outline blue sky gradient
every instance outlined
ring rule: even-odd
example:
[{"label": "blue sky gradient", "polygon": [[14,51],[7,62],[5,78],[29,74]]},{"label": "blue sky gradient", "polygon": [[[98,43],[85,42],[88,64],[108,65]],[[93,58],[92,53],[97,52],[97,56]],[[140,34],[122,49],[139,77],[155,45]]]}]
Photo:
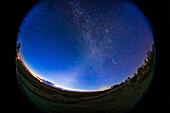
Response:
[{"label": "blue sky gradient", "polygon": [[24,62],[30,70],[41,78],[53,82],[57,86],[61,86],[68,89],[83,90],[91,91],[109,87],[124,80],[129,76],[132,76],[143,63],[143,60],[146,59],[146,52],[151,49],[153,42],[153,33],[150,25],[143,13],[129,0],[108,0],[108,2],[101,1],[99,2],[96,1],[92,2],[90,0],[84,1],[75,1],[77,0],[69,1],[45,0],[39,2],[32,8],[23,21],[19,29],[19,31],[17,43],[21,42],[20,55]]}]

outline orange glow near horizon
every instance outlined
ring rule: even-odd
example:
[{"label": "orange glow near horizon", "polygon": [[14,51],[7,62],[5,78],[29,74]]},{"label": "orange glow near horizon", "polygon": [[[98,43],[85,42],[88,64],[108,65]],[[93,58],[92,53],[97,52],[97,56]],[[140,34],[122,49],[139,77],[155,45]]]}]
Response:
[{"label": "orange glow near horizon", "polygon": [[26,65],[20,57],[19,53],[18,55],[17,53],[17,58],[15,59],[18,59],[21,63],[24,68],[34,77],[41,82],[43,82],[43,79],[42,79],[32,72]]},{"label": "orange glow near horizon", "polygon": [[[67,88],[59,85],[53,84],[55,85],[51,85],[52,87],[62,89],[67,91],[80,92],[95,92],[107,90],[111,88],[112,87],[108,87],[102,88],[98,90],[85,90],[75,89]],[[41,82],[43,82],[45,85],[45,81],[47,80],[43,79],[42,79],[39,77],[28,68],[21,58],[18,52],[16,59],[17,60],[19,60],[24,68],[35,78]]]},{"label": "orange glow near horizon", "polygon": [[58,88],[60,88],[67,91],[78,92],[93,92],[104,91],[110,89],[112,87],[108,87],[102,88],[98,90],[86,90],[74,89],[68,88],[61,86],[55,84],[54,86],[53,84],[53,87]]}]

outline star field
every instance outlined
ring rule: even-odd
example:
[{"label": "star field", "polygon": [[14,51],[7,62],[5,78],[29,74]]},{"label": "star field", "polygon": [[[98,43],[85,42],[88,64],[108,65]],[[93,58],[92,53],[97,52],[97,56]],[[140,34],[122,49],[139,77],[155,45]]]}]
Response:
[{"label": "star field", "polygon": [[120,1],[114,0],[106,2],[104,0],[98,1],[86,1],[66,0],[60,1],[50,0],[48,1],[41,1],[31,10],[22,23],[18,37],[17,42],[21,42],[21,46],[20,55],[25,63],[35,74],[44,79],[51,81],[57,86],[61,86],[70,89],[91,91],[109,87],[124,80],[129,76],[132,76],[142,64],[144,59],[146,59],[146,52],[151,49],[153,42],[153,34],[150,25],[141,11],[131,2],[127,0]]}]

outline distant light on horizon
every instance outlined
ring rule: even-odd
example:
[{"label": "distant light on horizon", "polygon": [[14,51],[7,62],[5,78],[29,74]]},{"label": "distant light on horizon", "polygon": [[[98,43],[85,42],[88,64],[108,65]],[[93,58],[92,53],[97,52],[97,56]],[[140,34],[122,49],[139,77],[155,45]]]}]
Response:
[{"label": "distant light on horizon", "polygon": [[[96,10],[94,6],[93,8],[88,2],[82,1],[86,7],[79,3],[75,4],[69,3],[67,7],[58,0],[54,5],[49,1],[42,1],[35,5],[24,19],[20,27],[18,35],[17,43],[21,43],[19,56],[15,59],[22,60],[27,70],[32,75],[41,82],[48,81],[52,83],[54,87],[60,88],[64,90],[81,91],[100,91],[108,89],[115,84],[120,83],[125,80],[130,76],[132,77],[137,70],[144,62],[147,56],[147,51],[151,49],[154,42],[153,39],[153,33],[150,24],[142,12],[130,1],[123,1],[119,3],[114,1],[106,8]],[[102,4],[98,3],[99,7]]]}]

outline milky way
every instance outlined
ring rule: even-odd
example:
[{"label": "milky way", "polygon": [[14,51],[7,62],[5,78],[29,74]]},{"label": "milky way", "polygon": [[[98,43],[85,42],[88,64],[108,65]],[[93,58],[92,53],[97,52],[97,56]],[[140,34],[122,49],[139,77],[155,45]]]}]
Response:
[{"label": "milky way", "polygon": [[[66,7],[71,13],[73,21],[78,26],[76,26],[79,33],[78,40],[81,41],[81,45],[86,45],[84,46],[83,47],[84,51],[86,54],[86,58],[84,62],[87,67],[90,67],[95,70],[98,74],[98,76],[104,75],[103,69],[104,71],[105,69],[104,65],[107,65],[109,59],[114,62],[111,55],[112,51],[112,46],[113,46],[111,37],[108,34],[108,30],[103,26],[98,23],[96,22],[103,22],[99,20],[100,17],[95,18],[91,18],[88,13],[89,12],[85,12],[81,7],[79,2],[70,1]],[[96,75],[92,75],[90,76],[94,76]],[[106,22],[105,25],[106,27]]]},{"label": "milky way", "polygon": [[153,34],[150,25],[143,14],[133,3],[128,0],[124,0],[120,1],[116,0],[87,1],[69,0],[58,1],[54,0],[48,0],[46,1],[41,1],[31,10],[22,23],[18,37],[17,43],[21,41],[21,47],[20,54],[23,60],[31,70],[41,78],[45,79],[52,82],[57,86],[72,90],[83,91],[88,91],[99,90],[103,88],[107,88],[126,79],[129,76],[133,76],[137,69],[139,67],[143,64],[143,60],[146,59],[146,54],[148,50],[150,50],[153,43]]}]

